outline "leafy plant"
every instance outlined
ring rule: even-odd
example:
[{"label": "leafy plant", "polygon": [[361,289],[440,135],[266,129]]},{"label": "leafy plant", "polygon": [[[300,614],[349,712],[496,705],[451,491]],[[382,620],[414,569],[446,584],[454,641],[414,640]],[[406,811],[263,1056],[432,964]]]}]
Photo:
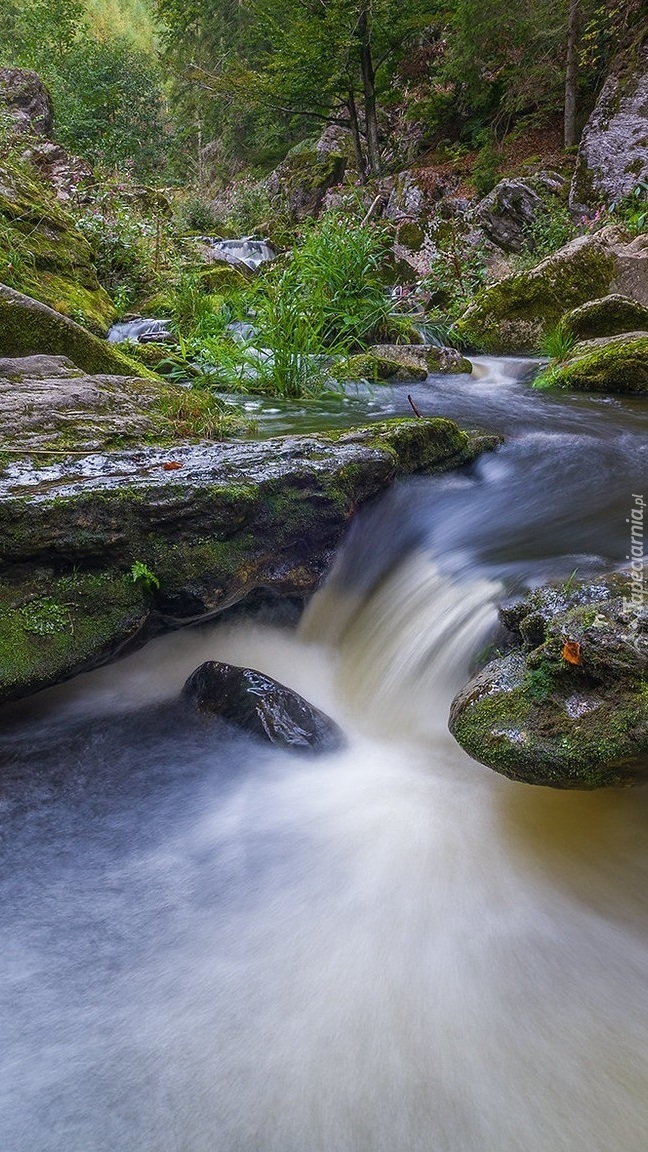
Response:
[{"label": "leafy plant", "polygon": [[141,561],[136,561],[131,565],[130,574],[133,583],[141,585],[145,592],[151,593],[160,588],[160,583],[158,579],[155,575],[145,563]]}]

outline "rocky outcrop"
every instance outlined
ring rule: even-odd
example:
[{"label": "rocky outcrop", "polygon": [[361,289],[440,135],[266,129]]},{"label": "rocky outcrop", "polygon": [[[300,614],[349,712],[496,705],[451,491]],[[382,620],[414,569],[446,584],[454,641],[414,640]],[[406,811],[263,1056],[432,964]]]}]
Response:
[{"label": "rocky outcrop", "polygon": [[203,714],[220,717],[246,732],[276,746],[297,751],[333,751],[343,744],[342,732],[332,720],[294,691],[256,670],[208,660],[193,672],[183,687],[183,696]]},{"label": "rocky outcrop", "polygon": [[533,222],[546,208],[546,197],[558,194],[565,182],[559,174],[547,173],[528,179],[503,179],[495,187],[475,208],[471,221],[483,230],[489,240],[505,252],[518,253],[526,249],[533,250],[533,242],[530,231]]},{"label": "rocky outcrop", "polygon": [[596,104],[583,132],[570,193],[570,204],[575,211],[584,211],[587,207],[602,202],[615,202],[631,193],[636,185],[648,179],[648,41],[644,40],[622,55],[617,61],[604,85]]},{"label": "rocky outcrop", "polygon": [[[264,442],[176,445],[172,449],[146,448],[65,459],[43,466],[5,458],[0,480],[0,532],[3,542],[3,566],[0,578],[0,700],[20,697],[102,661],[126,645],[133,645],[169,624],[217,613],[262,588],[278,595],[302,597],[314,591],[355,510],[390,485],[398,475],[451,469],[473,458],[488,445],[443,419],[391,420],[340,434],[278,438]],[[136,577],[145,565],[160,585]]]},{"label": "rocky outcrop", "polygon": [[35,72],[23,69],[6,67],[0,69],[0,104],[8,117],[11,130],[16,133],[50,137],[53,127],[53,111],[50,93],[40,78]]},{"label": "rocky outcrop", "polygon": [[22,449],[26,453],[44,450],[50,452],[72,450],[78,454],[144,442],[148,439],[170,439],[170,421],[163,415],[164,403],[172,388],[132,375],[88,375],[63,356],[34,355],[23,358],[0,358],[0,439],[10,445],[13,454]]},{"label": "rocky outcrop", "polygon": [[502,616],[513,637],[515,650],[491,663],[465,686],[453,701],[449,730],[473,758],[514,780],[557,788],[589,789],[648,781],[648,611],[634,604],[628,580],[613,578],[576,589],[539,589]]},{"label": "rocky outcrop", "polygon": [[620,294],[611,294],[598,300],[590,301],[566,314],[560,321],[560,328],[562,332],[579,340],[585,340],[611,336],[634,331],[648,331],[648,308]]},{"label": "rocky outcrop", "polygon": [[609,226],[593,234],[579,237],[542,261],[533,269],[509,276],[482,290],[455,326],[455,334],[469,346],[499,353],[536,351],[544,333],[557,326],[563,315],[588,302],[613,294],[621,294],[643,305],[648,305],[648,236],[639,236],[633,240],[619,227]]},{"label": "rocky outcrop", "polygon": [[[51,190],[34,178],[26,165],[0,159],[0,280],[48,305],[69,317],[80,319],[91,329],[101,335],[105,333],[116,315],[111,299],[98,281],[89,244],[76,230],[74,220],[64,211]],[[11,354],[7,347],[0,346],[0,354]],[[31,351],[58,351],[45,348]]]},{"label": "rocky outcrop", "polygon": [[576,345],[567,361],[558,365],[552,365],[536,378],[533,385],[539,388],[560,388],[599,393],[648,394],[648,330],[584,341]]},{"label": "rocky outcrop", "polygon": [[103,373],[111,375],[132,376],[153,375],[146,369],[132,361],[114,346],[95,336],[82,326],[43,303],[0,283],[0,357],[28,357],[41,354],[68,357],[76,367],[92,374]]},{"label": "rocky outcrop", "polygon": [[60,145],[48,140],[34,142],[23,154],[21,159],[35,168],[43,180],[52,187],[59,202],[65,203],[73,199],[78,200],[84,189],[94,184],[94,176],[91,166],[84,160],[69,153]]},{"label": "rocky outcrop", "polygon": [[294,220],[299,221],[318,214],[323,204],[327,191],[342,180],[349,162],[349,139],[347,133],[344,140],[325,133],[318,142],[304,142],[295,146],[267,179],[266,188],[269,195],[285,204]]},{"label": "rocky outcrop", "polygon": [[385,344],[372,346],[367,352],[350,357],[344,366],[343,379],[390,380],[394,381],[423,380],[431,373],[449,374],[468,373],[472,372],[472,364],[454,348],[438,346]]}]

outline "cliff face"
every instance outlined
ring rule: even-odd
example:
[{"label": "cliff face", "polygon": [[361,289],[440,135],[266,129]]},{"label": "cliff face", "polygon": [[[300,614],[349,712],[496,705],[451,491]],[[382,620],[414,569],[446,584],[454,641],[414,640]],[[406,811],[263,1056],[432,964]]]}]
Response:
[{"label": "cliff face", "polygon": [[648,27],[633,47],[616,60],[583,133],[570,195],[571,208],[578,211],[596,202],[613,203],[631,194],[636,187],[648,180]]}]

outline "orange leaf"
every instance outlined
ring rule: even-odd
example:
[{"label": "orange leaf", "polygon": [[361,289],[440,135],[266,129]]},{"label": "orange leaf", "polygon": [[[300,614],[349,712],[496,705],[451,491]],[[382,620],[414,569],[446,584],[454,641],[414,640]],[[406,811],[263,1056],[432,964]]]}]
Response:
[{"label": "orange leaf", "polygon": [[581,650],[580,642],[568,640],[565,643],[562,650],[562,657],[569,663],[575,665],[582,665]]},{"label": "orange leaf", "polygon": [[169,461],[162,464],[163,469],[169,471],[178,469],[183,466],[182,462],[176,461]]}]

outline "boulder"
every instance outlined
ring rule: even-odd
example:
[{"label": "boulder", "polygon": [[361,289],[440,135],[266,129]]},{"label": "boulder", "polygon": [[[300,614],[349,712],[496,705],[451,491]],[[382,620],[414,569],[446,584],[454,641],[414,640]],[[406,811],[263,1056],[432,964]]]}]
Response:
[{"label": "boulder", "polygon": [[645,38],[617,59],[602,89],[594,109],[583,131],[570,192],[570,204],[575,211],[582,211],[603,201],[615,202],[630,194],[637,184],[648,180],[648,45]]},{"label": "boulder", "polygon": [[545,333],[558,325],[563,315],[588,302],[613,294],[621,294],[643,305],[648,305],[648,237],[642,236],[632,239],[619,227],[609,226],[596,233],[578,237],[530,270],[511,275],[481,290],[455,326],[454,332],[467,346],[481,348],[494,353],[534,352]]},{"label": "boulder", "polygon": [[593,585],[538,589],[520,604],[503,613],[503,621],[513,635],[514,651],[491,662],[457,694],[451,708],[450,731],[472,758],[515,780],[557,788],[589,789],[648,781],[648,610],[636,604],[627,578],[612,577]]},{"label": "boulder", "polygon": [[539,214],[546,210],[546,194],[558,192],[564,182],[562,177],[549,175],[544,177],[508,179],[501,180],[495,187],[474,209],[473,223],[482,228],[488,239],[504,252],[517,253],[533,247],[529,229]]},{"label": "boulder", "polygon": [[[495,443],[465,432],[446,419],[396,419],[345,432],[278,438],[260,442],[177,444],[169,448],[146,446],[78,457],[55,453],[35,463],[6,454],[0,474],[0,532],[3,562],[0,577],[0,700],[16,699],[110,658],[121,645],[143,643],[154,631],[217,614],[261,589],[272,595],[303,598],[315,590],[355,510],[391,486],[397,476],[423,471],[444,471],[461,466]],[[37,633],[25,629],[27,605],[44,599],[56,629]],[[160,584],[156,591],[133,579],[131,569],[135,562],[148,567]]]},{"label": "boulder", "polygon": [[575,346],[568,360],[558,365],[550,366],[535,379],[534,386],[540,388],[560,388],[599,393],[648,394],[648,331],[639,331],[581,342]]},{"label": "boulder", "polygon": [[324,752],[335,750],[343,744],[343,734],[334,722],[294,691],[256,670],[208,660],[193,672],[183,687],[183,694],[200,712],[220,717],[255,736],[280,747],[300,751],[308,750]]},{"label": "boulder", "polygon": [[293,219],[299,221],[318,214],[323,204],[326,192],[341,181],[349,164],[347,145],[338,139],[337,144],[327,136],[316,142],[302,142],[294,147],[266,181],[266,190],[270,197],[278,199],[286,204]]},{"label": "boulder", "polygon": [[590,301],[566,314],[560,321],[560,330],[578,340],[585,340],[616,335],[636,331],[648,331],[648,308],[620,294],[610,294],[598,300]]},{"label": "boulder", "polygon": [[431,373],[471,373],[472,365],[456,349],[440,346],[384,344],[371,346],[367,354],[352,358],[351,365],[356,369],[364,366],[365,371],[359,374],[369,378],[399,380],[424,380]]},{"label": "boulder", "polygon": [[0,283],[0,357],[27,357],[41,354],[68,357],[76,367],[93,374],[100,373],[125,376],[154,376],[149,371],[132,361],[114,346],[99,338],[74,321],[35,299]]},{"label": "boulder", "polygon": [[163,415],[164,401],[170,389],[151,380],[133,376],[97,374],[89,376],[64,356],[33,355],[22,358],[0,358],[0,435],[3,441],[10,442],[13,454],[20,448],[26,453],[42,450],[49,452],[72,450],[77,453],[98,451],[113,446],[141,443],[148,439],[169,437],[169,423]]},{"label": "boulder", "polygon": [[[113,304],[107,292],[100,286],[93,263],[93,253],[87,241],[76,229],[75,221],[62,208],[51,189],[39,181],[25,164],[4,158],[0,162],[0,281],[41,301],[67,316],[80,320],[96,333],[104,335],[116,315]],[[9,349],[0,345],[0,354],[11,354]],[[30,351],[62,351],[54,348],[43,348]]]},{"label": "boulder", "polygon": [[12,132],[50,137],[53,129],[53,110],[51,96],[46,86],[35,72],[19,68],[7,67],[0,69],[0,106],[8,117]]}]

